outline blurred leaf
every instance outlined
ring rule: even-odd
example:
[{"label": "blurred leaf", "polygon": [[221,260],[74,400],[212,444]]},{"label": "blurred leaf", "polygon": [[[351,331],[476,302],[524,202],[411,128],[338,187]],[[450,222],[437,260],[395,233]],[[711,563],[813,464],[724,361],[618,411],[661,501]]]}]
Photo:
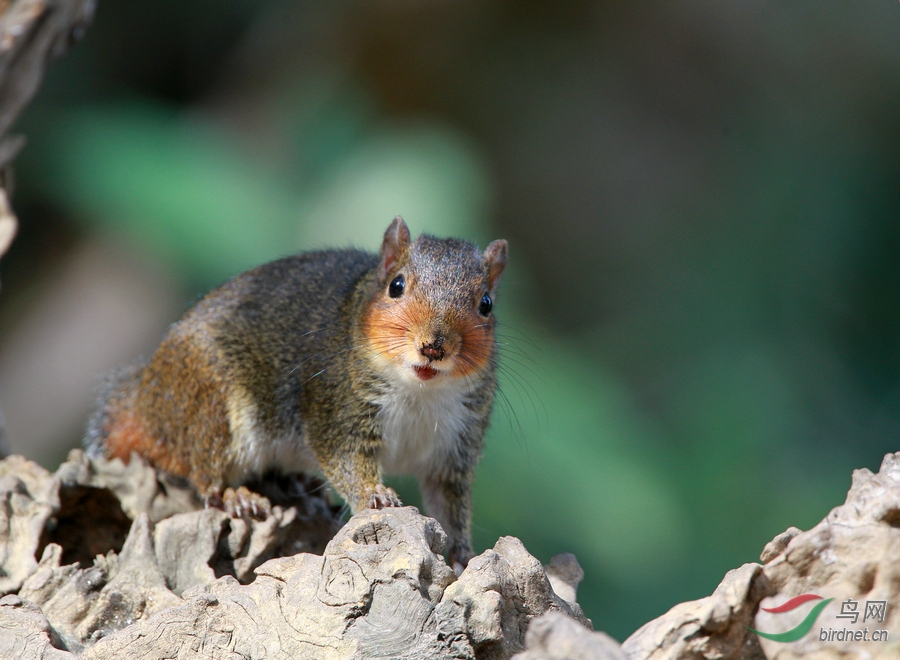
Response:
[{"label": "blurred leaf", "polygon": [[236,140],[198,117],[183,117],[161,106],[137,102],[127,105],[89,106],[56,114],[36,140],[32,159],[45,169],[42,177],[32,177],[41,194],[76,213],[85,221],[133,235],[145,248],[162,255],[199,286],[208,287],[252,266],[304,248],[356,246],[374,251],[380,247],[383,232],[395,215],[402,214],[416,233],[423,231],[444,235],[474,237],[484,221],[490,196],[486,173],[475,149],[454,131],[426,123],[376,132],[333,164],[329,173],[306,186],[291,187],[265,163],[250,161]]},{"label": "blurred leaf", "polygon": [[44,182],[43,193],[65,207],[73,208],[84,221],[97,222],[108,228],[131,233],[149,249],[167,257],[194,281],[210,285],[250,266],[284,254],[294,244],[292,227],[296,198],[256,164],[250,163],[231,139],[197,118],[190,120],[163,107],[144,103],[84,107],[58,114],[34,141],[48,174],[34,180]]},{"label": "blurred leaf", "polygon": [[351,244],[371,249],[380,246],[384,230],[395,215],[402,215],[409,225],[414,236],[421,232],[486,241],[486,237],[480,236],[487,214],[490,198],[490,187],[486,170],[476,149],[460,134],[438,125],[421,122],[405,124],[379,131],[364,141],[325,176],[320,189],[312,191],[301,229],[301,244],[312,246]]}]

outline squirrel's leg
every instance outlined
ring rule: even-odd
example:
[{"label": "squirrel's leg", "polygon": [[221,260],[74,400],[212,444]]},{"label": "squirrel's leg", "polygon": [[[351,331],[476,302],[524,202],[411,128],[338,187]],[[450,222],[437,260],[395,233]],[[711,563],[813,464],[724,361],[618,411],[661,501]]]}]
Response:
[{"label": "squirrel's leg", "polygon": [[448,543],[447,552],[449,564],[459,576],[473,554],[471,543],[471,471],[453,470],[442,474],[429,474],[420,476],[420,486],[427,513],[436,518],[448,535]]},{"label": "squirrel's leg", "polygon": [[[356,513],[365,508],[400,507],[402,503],[396,492],[382,483],[380,466],[377,458],[381,444],[380,438],[369,436],[355,436],[337,441],[327,439],[321,443],[309,443],[327,480],[348,503],[352,512]],[[330,451],[321,451],[320,448],[330,448]]]}]

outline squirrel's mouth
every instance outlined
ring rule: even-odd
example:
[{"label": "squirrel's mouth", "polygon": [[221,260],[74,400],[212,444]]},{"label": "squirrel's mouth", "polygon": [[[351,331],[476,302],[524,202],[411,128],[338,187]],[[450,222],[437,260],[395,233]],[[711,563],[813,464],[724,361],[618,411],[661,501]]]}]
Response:
[{"label": "squirrel's mouth", "polygon": [[431,379],[438,374],[438,371],[429,365],[414,365],[413,367],[418,378],[423,381],[427,381]]}]

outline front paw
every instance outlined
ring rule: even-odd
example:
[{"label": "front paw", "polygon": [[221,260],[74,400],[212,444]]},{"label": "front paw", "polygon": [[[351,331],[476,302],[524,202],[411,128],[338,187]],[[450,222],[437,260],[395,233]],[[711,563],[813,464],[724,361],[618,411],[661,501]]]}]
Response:
[{"label": "front paw", "polygon": [[393,489],[382,484],[378,484],[369,498],[366,504],[366,508],[380,509],[390,507],[401,507],[402,503],[397,494]]},{"label": "front paw", "polygon": [[223,510],[233,518],[241,518],[245,516],[259,520],[265,520],[271,512],[272,506],[268,498],[245,487],[245,485],[235,489],[230,487],[225,490],[224,494],[220,494],[219,489],[213,489],[205,500],[205,507],[210,508],[218,508]]}]

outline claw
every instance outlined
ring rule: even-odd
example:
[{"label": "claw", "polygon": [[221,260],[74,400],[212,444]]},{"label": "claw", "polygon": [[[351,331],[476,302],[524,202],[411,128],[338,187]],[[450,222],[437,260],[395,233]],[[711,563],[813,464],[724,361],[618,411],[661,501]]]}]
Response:
[{"label": "claw", "polygon": [[269,499],[242,486],[236,489],[228,488],[222,494],[217,488],[212,490],[205,500],[206,508],[217,508],[225,511],[233,518],[242,518],[246,516],[259,520],[264,520],[271,513],[272,507]]},{"label": "claw", "polygon": [[401,507],[402,503],[397,494],[392,488],[387,487],[382,484],[378,484],[375,488],[367,504],[367,508],[380,509],[390,507]]}]

